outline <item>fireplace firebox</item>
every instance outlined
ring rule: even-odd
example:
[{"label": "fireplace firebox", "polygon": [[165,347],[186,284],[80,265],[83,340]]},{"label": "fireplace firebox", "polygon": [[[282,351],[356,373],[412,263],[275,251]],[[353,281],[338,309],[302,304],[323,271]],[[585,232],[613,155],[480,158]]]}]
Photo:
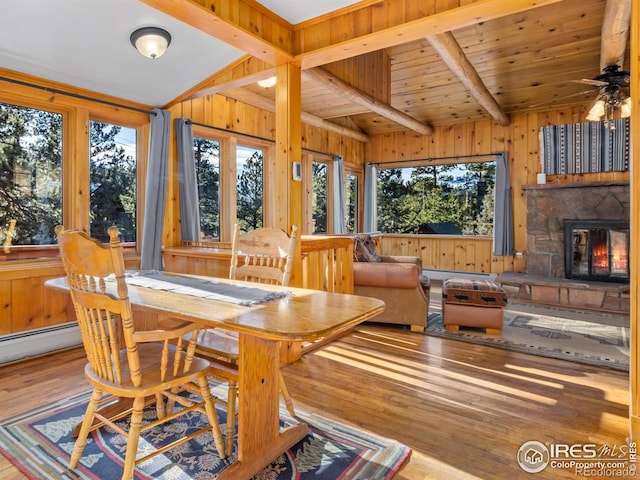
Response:
[{"label": "fireplace firebox", "polygon": [[625,283],[629,281],[629,222],[619,221],[585,220],[564,220],[565,259],[565,277],[571,279],[579,279],[597,281],[605,281]]}]

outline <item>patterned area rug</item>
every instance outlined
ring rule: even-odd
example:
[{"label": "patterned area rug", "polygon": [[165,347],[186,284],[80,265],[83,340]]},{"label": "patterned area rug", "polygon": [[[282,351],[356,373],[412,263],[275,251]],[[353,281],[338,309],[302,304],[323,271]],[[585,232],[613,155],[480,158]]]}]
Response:
[{"label": "patterned area rug", "polygon": [[430,313],[425,334],[440,337],[453,339],[526,353],[562,359],[624,371],[629,371],[629,351],[630,343],[628,315],[613,314],[591,311],[583,311],[510,302],[505,311],[503,329],[501,335],[487,335],[484,329],[463,327],[457,332],[447,331],[444,327],[440,310]]},{"label": "patterned area rug", "polygon": [[[98,429],[89,439],[79,466],[72,472],[67,468],[74,441],[70,431],[82,418],[89,394],[87,393],[5,421],[0,427],[0,452],[31,480],[104,480],[120,480],[126,441],[120,434],[106,428]],[[257,475],[254,480],[327,479],[391,479],[412,453],[409,448],[397,442],[314,415],[298,411],[295,419],[287,416],[284,409],[281,413],[281,425],[303,422],[308,424],[310,432],[306,437]],[[211,435],[203,434],[182,445],[140,464],[136,469],[136,479],[191,480],[212,480],[225,466],[218,456]],[[177,421],[150,431],[153,443],[166,444],[176,435],[187,435],[190,429],[197,429],[205,417],[194,411],[187,421]],[[155,409],[147,409],[144,418],[155,418]],[[224,410],[219,410],[220,423],[224,431]],[[141,440],[140,449],[153,448]]]}]

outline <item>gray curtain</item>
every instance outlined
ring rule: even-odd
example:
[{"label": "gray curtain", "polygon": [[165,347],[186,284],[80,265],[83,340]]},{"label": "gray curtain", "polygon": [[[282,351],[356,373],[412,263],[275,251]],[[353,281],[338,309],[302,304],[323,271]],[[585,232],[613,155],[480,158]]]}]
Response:
[{"label": "gray curtain", "polygon": [[497,256],[508,256],[513,255],[513,225],[511,188],[510,184],[508,158],[506,152],[501,152],[496,155],[496,174],[494,198],[494,225],[493,254]]},{"label": "gray curtain", "polygon": [[346,233],[345,216],[345,193],[344,170],[344,164],[343,157],[339,155],[334,156],[333,171],[333,179],[334,201],[333,209],[334,223],[334,233],[339,234]]},{"label": "gray curtain", "polygon": [[374,163],[368,163],[365,167],[364,190],[364,213],[363,232],[374,232],[378,230],[377,223],[377,170]]},{"label": "gray curtain", "polygon": [[179,175],[179,193],[181,224],[181,239],[197,241],[200,237],[199,197],[198,192],[197,174],[195,166],[195,158],[192,125],[191,120],[184,118],[177,118],[175,122],[176,135],[178,155]]},{"label": "gray curtain", "polygon": [[162,240],[168,181],[168,154],[171,113],[167,110],[155,109],[150,115],[150,139],[148,165],[146,183],[145,210],[143,225],[140,268],[144,270],[163,270],[162,251]]}]

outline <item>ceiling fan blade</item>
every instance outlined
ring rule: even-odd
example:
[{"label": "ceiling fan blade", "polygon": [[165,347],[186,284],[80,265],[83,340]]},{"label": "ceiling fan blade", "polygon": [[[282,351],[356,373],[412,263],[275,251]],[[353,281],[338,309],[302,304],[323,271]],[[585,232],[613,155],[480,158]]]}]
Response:
[{"label": "ceiling fan blade", "polygon": [[609,85],[609,83],[604,81],[597,80],[591,79],[581,79],[579,80],[572,80],[572,82],[579,83],[596,87],[605,87]]},{"label": "ceiling fan blade", "polygon": [[594,93],[594,90],[586,90],[584,91],[579,92],[572,94],[566,95],[552,100],[531,105],[530,104],[528,108],[534,108],[550,104],[561,101],[565,99],[577,96],[584,95],[588,93]]}]

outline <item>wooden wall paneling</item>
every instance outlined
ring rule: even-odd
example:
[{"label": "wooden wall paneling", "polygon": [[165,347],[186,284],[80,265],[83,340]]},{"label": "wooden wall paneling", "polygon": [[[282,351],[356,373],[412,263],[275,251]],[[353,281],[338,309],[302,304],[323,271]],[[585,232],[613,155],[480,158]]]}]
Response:
[{"label": "wooden wall paneling", "polygon": [[468,243],[465,239],[462,238],[453,240],[454,250],[454,270],[459,271],[466,271],[467,269]]},{"label": "wooden wall paneling", "polygon": [[449,126],[445,126],[437,130],[439,134],[438,144],[438,148],[435,153],[435,157],[446,157],[451,156],[455,154],[455,129],[453,125]]},{"label": "wooden wall paneling", "polygon": [[421,257],[423,264],[423,268],[433,268],[434,265],[436,265],[437,253],[436,249],[433,246],[433,242],[428,241],[427,238],[419,237],[419,249],[420,247],[419,256]]},{"label": "wooden wall paneling", "polygon": [[473,153],[477,153],[490,152],[496,151],[491,148],[492,142],[492,130],[491,125],[487,125],[480,122],[474,122],[474,127],[472,133],[472,137]]},{"label": "wooden wall paneling", "polygon": [[[493,152],[508,151],[511,158],[512,152],[510,146],[510,140],[508,137],[508,127],[501,126],[497,124],[493,124],[488,127],[491,132],[491,147],[488,151]],[[478,122],[484,125],[485,125],[485,122]]]},{"label": "wooden wall paneling", "polygon": [[[45,293],[43,308],[43,326],[49,326],[64,323],[75,320],[75,310],[69,292],[51,289],[53,290],[46,290]],[[42,278],[43,282],[52,278],[58,277],[56,276]]]},{"label": "wooden wall paneling", "polygon": [[473,151],[471,139],[471,129],[468,127],[473,127],[473,124],[465,123],[459,123],[454,125],[453,132],[454,132],[453,155],[466,155]]},{"label": "wooden wall paneling", "polygon": [[44,321],[43,316],[44,294],[43,276],[34,276],[32,277],[22,278],[13,280],[11,292],[12,314],[12,332],[17,332],[30,329],[44,327]]},{"label": "wooden wall paneling", "polygon": [[[525,115],[514,118],[510,126],[512,140],[509,153],[509,167],[512,192],[512,217],[514,225],[514,249],[523,252],[526,248],[526,200],[523,196],[522,186],[530,183],[531,178],[536,178],[535,174],[528,173],[532,170],[536,171],[535,161],[538,157],[533,158],[530,153],[529,134],[530,130],[528,119],[536,115]],[[500,268],[500,258],[493,267]],[[523,260],[521,271],[525,271],[526,266]],[[534,164],[530,164],[533,159]]]},{"label": "wooden wall paneling", "polygon": [[193,103],[192,101],[188,101],[178,104],[177,106],[179,110],[179,113],[178,118],[182,117],[187,118],[191,118],[193,121],[193,116],[192,109]]},{"label": "wooden wall paneling", "polygon": [[371,25],[373,30],[376,31],[385,28],[390,25],[395,25],[403,22],[406,14],[406,1],[397,1],[395,2],[381,2],[378,7],[371,10],[371,16],[372,20]]},{"label": "wooden wall paneling", "polygon": [[409,237],[407,239],[406,255],[415,256],[421,257],[420,242],[419,238]]},{"label": "wooden wall paneling", "polygon": [[12,297],[11,292],[12,286],[12,282],[8,280],[0,280],[0,334],[12,333]]},{"label": "wooden wall paneling", "polygon": [[199,123],[212,126],[224,126],[221,115],[224,114],[225,109],[219,106],[230,101],[225,98],[227,97],[222,97],[215,95],[217,96],[205,96],[198,105],[199,106],[198,117],[200,118]]},{"label": "wooden wall paneling", "polygon": [[440,263],[437,268],[445,270],[456,270],[455,258],[456,252],[456,245],[454,241],[447,241],[447,239],[443,239],[439,242],[441,258],[440,259]]},{"label": "wooden wall paneling", "polygon": [[[483,272],[489,272],[493,273],[492,256],[493,239],[487,241],[481,242],[476,242],[476,262],[479,262],[478,265]],[[501,271],[496,273],[503,273]]]}]

